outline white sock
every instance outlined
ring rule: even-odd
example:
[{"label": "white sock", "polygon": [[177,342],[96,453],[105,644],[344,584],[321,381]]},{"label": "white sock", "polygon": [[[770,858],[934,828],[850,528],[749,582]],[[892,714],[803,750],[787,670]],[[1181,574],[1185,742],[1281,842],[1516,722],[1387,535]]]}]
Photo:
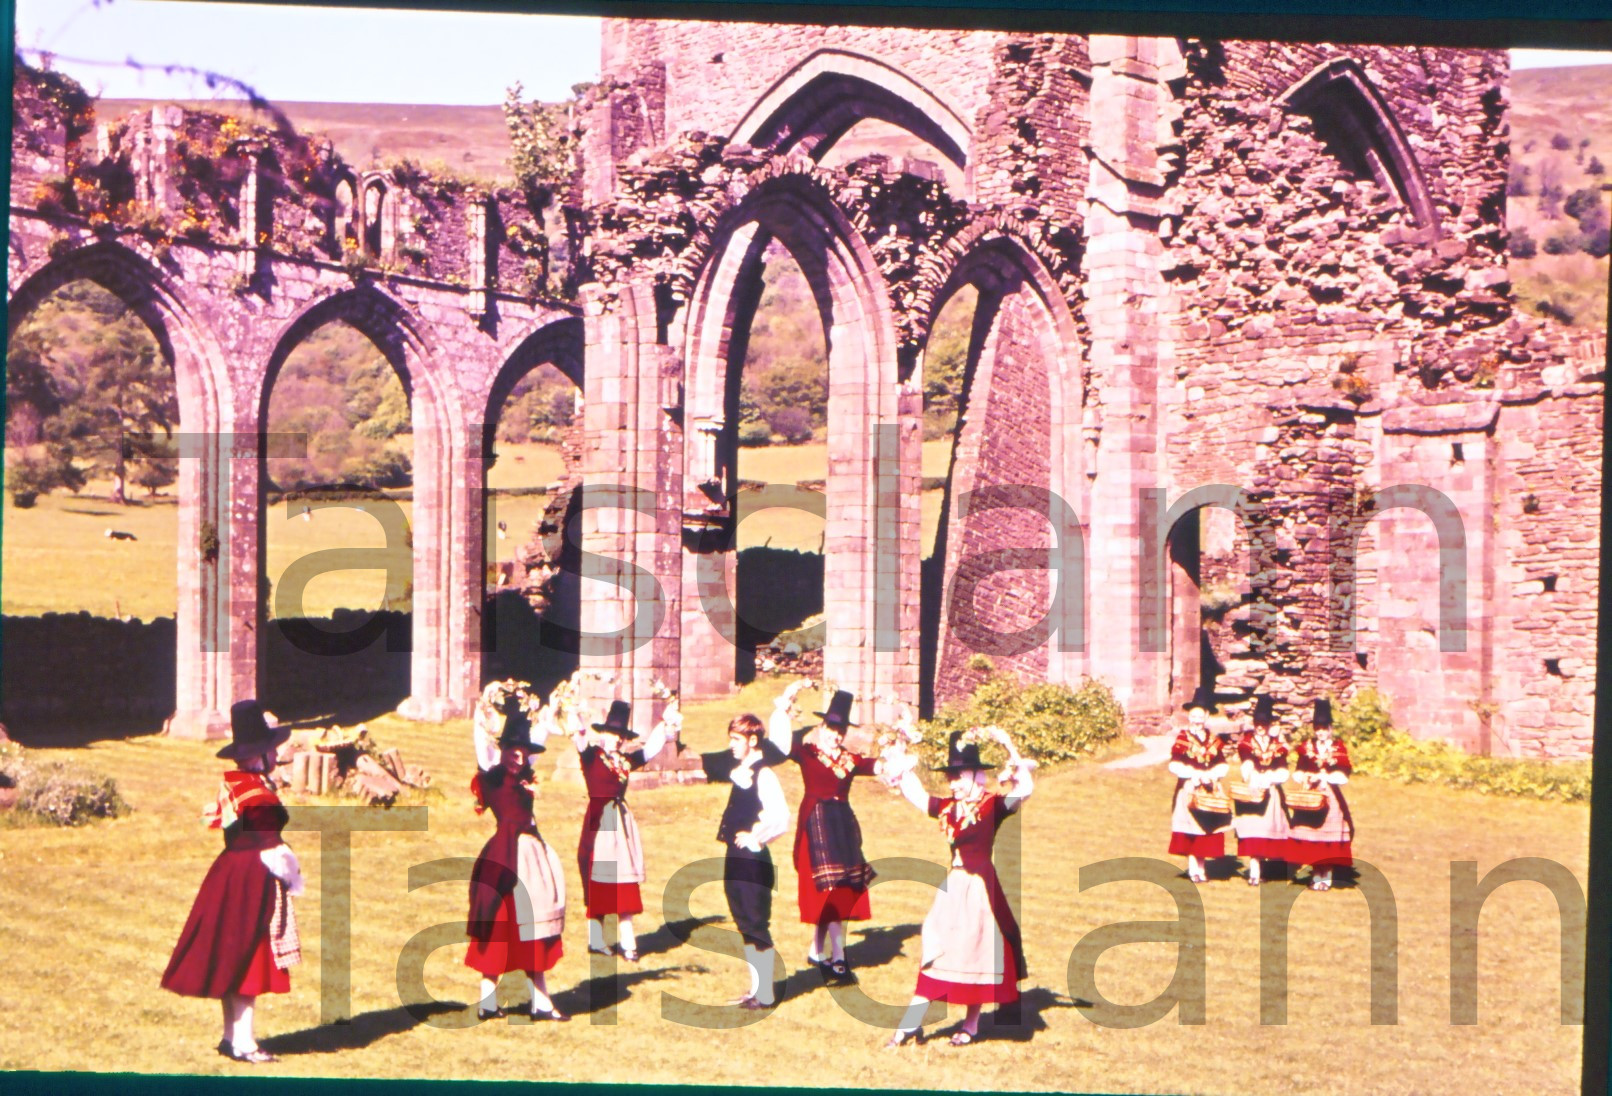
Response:
[{"label": "white sock", "polygon": [[1333,869],[1329,868],[1320,869],[1317,874],[1320,881],[1323,885],[1330,886],[1332,879]]},{"label": "white sock", "polygon": [[747,943],[743,945],[743,956],[747,965],[749,977],[749,983],[748,996],[759,998],[759,993],[762,983],[761,973],[759,967],[759,952],[751,945]]},{"label": "white sock", "polygon": [[919,996],[915,996],[902,1018],[900,1031],[916,1031],[920,1029],[930,1003],[928,999]]},{"label": "white sock", "polygon": [[1194,856],[1189,856],[1187,859],[1187,874],[1195,876],[1203,874],[1203,861]]},{"label": "white sock", "polygon": [[971,1036],[977,1036],[982,1008],[979,1004],[967,1005],[962,1027]]},{"label": "white sock", "polygon": [[605,946],[602,920],[596,919],[589,919],[587,923],[588,927],[588,945],[590,949],[603,950]]},{"label": "white sock", "polygon": [[232,1026],[231,1045],[237,1053],[248,1053],[257,1049],[253,1031],[254,1005],[255,997],[237,997],[237,1010],[235,1020]]},{"label": "white sock", "polygon": [[496,995],[497,981],[484,977],[480,981],[480,1011],[494,1011],[497,1007],[497,999]]},{"label": "white sock", "polygon": [[529,986],[532,1011],[547,1011],[553,1009],[553,1002],[546,990],[546,975],[542,972],[527,972],[527,978]]},{"label": "white sock", "polygon": [[628,953],[636,953],[637,948],[635,932],[631,916],[618,917],[618,938],[621,949]]},{"label": "white sock", "polygon": [[1252,857],[1249,862],[1249,878],[1256,881],[1261,878],[1261,863],[1258,857]]},{"label": "white sock", "polygon": [[825,923],[818,923],[814,928],[814,936],[809,958],[814,961],[824,960],[825,940],[829,926]]},{"label": "white sock", "polygon": [[828,935],[832,950],[832,957],[834,961],[843,961],[845,957],[844,952],[844,927],[843,922],[835,921],[828,926]]},{"label": "white sock", "polygon": [[763,1005],[772,1006],[775,1002],[775,979],[774,962],[775,950],[771,948],[760,950],[752,948],[746,945],[747,959],[751,964],[752,995]]}]

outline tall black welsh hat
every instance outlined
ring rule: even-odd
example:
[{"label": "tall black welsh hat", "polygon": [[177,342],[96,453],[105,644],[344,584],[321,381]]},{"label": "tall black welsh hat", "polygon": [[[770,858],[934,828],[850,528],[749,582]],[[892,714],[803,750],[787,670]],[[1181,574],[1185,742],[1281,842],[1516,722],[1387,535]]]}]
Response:
[{"label": "tall black welsh hat", "polygon": [[592,724],[593,729],[615,734],[622,738],[635,738],[639,735],[631,728],[631,706],[627,701],[612,701],[604,722]]},{"label": "tall black welsh hat", "polygon": [[503,702],[500,709],[505,718],[498,744],[503,749],[519,747],[533,753],[543,753],[546,747],[531,741],[531,719],[519,696],[509,695]]},{"label": "tall black welsh hat", "polygon": [[849,721],[849,717],[854,698],[850,692],[838,689],[832,696],[826,711],[814,712],[826,725],[842,728],[859,726]]},{"label": "tall black welsh hat", "polygon": [[1274,722],[1274,698],[1267,694],[1261,694],[1256,699],[1251,719],[1257,724],[1270,724]]},{"label": "tall black welsh hat", "polygon": [[1200,685],[1190,699],[1182,705],[1183,709],[1189,711],[1194,708],[1201,708],[1207,712],[1212,713],[1216,711],[1215,693],[1212,687]]},{"label": "tall black welsh hat", "polygon": [[934,771],[941,771],[951,774],[964,770],[982,770],[987,767],[981,760],[978,743],[962,743],[964,731],[953,731],[948,742],[948,753],[945,765],[934,766]]},{"label": "tall black welsh hat", "polygon": [[1312,725],[1318,727],[1330,727],[1334,723],[1330,698],[1315,699],[1312,720]]},{"label": "tall black welsh hat", "polygon": [[218,751],[217,757],[235,759],[249,757],[275,749],[290,738],[291,732],[290,728],[270,728],[265,717],[265,711],[260,701],[253,699],[238,701],[231,708],[231,721],[232,741]]}]

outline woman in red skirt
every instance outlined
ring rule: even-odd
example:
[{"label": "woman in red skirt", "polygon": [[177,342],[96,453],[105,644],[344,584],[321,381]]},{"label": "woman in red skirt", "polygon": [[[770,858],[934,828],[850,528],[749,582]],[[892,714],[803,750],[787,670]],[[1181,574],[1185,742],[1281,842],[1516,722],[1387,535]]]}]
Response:
[{"label": "woman in red skirt", "polygon": [[291,897],[302,892],[301,873],[295,857],[280,838],[288,816],[268,777],[279,747],[291,732],[269,725],[262,704],[250,699],[231,706],[232,741],[217,756],[234,760],[237,768],[224,774],[222,788],[207,815],[211,828],[222,828],[225,846],[207,872],[160,984],[181,995],[221,999],[224,1029],[218,1052],[238,1061],[264,1064],[277,1059],[257,1045],[253,1032],[255,998],[264,993],[289,993],[289,967],[301,960]]},{"label": "woman in red skirt", "polygon": [[579,840],[578,859],[588,919],[589,951],[607,955],[611,953],[604,936],[604,918],[614,914],[618,920],[618,951],[625,960],[636,963],[639,959],[633,917],[644,909],[640,889],[645,877],[643,848],[639,828],[626,799],[631,773],[655,758],[675,735],[681,719],[674,698],[648,738],[641,741],[631,726],[631,706],[624,701],[613,701],[604,722],[591,724],[591,732],[577,719],[572,731],[589,797]]},{"label": "woman in red skirt", "polygon": [[1258,813],[1237,813],[1233,820],[1238,854],[1248,858],[1247,878],[1250,885],[1259,885],[1263,878],[1263,861],[1286,861],[1289,857],[1290,828],[1281,785],[1289,779],[1289,747],[1279,728],[1274,726],[1274,701],[1269,695],[1262,695],[1257,698],[1252,718],[1253,728],[1244,734],[1237,747],[1243,783],[1264,796]]},{"label": "woman in red skirt", "polygon": [[777,701],[769,726],[769,742],[799,765],[804,784],[793,854],[798,880],[798,900],[801,922],[815,926],[808,962],[838,984],[853,984],[857,981],[844,956],[844,922],[871,918],[868,887],[875,873],[863,855],[860,826],[847,800],[854,777],[876,775],[877,760],[843,748],[844,732],[855,725],[848,720],[854,697],[842,689],[833,694],[827,711],[814,713],[822,720],[812,742],[805,741],[806,730],[791,731],[791,711],[797,692],[811,682],[804,680],[793,683]]},{"label": "woman in red skirt", "polygon": [[1196,883],[1206,882],[1206,861],[1224,856],[1224,828],[1208,823],[1191,809],[1192,792],[1198,788],[1210,788],[1223,779],[1229,768],[1223,741],[1208,730],[1207,717],[1215,708],[1212,690],[1202,688],[1183,706],[1188,714],[1188,724],[1177,736],[1172,747],[1169,770],[1177,779],[1171,814],[1172,835],[1168,851],[1173,855],[1186,855],[1189,878]]},{"label": "woman in red skirt", "polygon": [[[544,743],[535,740],[520,691],[502,693],[498,685],[490,686],[476,712],[475,728],[478,772],[471,783],[478,813],[491,810],[497,826],[472,867],[469,897],[467,965],[481,974],[478,1020],[508,1015],[496,1002],[497,979],[506,972],[524,971],[531,991],[527,1010],[533,1020],[567,1021],[569,1017],[557,1009],[548,993],[546,974],[564,954],[561,937],[565,916],[564,872],[557,854],[541,837],[535,823],[531,757],[544,751]],[[503,723],[496,741],[491,727],[501,715]]]},{"label": "woman in red skirt", "polygon": [[1294,864],[1311,864],[1311,888],[1320,891],[1330,890],[1334,866],[1352,866],[1353,821],[1342,788],[1353,769],[1344,743],[1333,736],[1331,704],[1326,698],[1314,701],[1313,737],[1300,744],[1294,782],[1301,786],[1322,791],[1325,797],[1322,809],[1312,812],[1294,811],[1291,847]]},{"label": "woman in red skirt", "polygon": [[[900,788],[907,799],[939,822],[951,848],[951,869],[924,922],[922,932],[922,961],[914,996],[900,1027],[886,1045],[892,1049],[919,1038],[922,1020],[930,1001],[939,1000],[966,1006],[964,1022],[949,1042],[956,1047],[976,1040],[983,1004],[1009,1005],[1019,1001],[1018,983],[1027,973],[1019,928],[994,868],[992,853],[997,830],[1034,790],[1029,766],[1003,731],[994,727],[951,734],[946,764],[936,768],[950,779],[950,797],[929,796],[911,766],[900,777]],[[1002,780],[1004,794],[986,792],[986,774],[975,738],[998,741],[1008,752],[1008,767]]]}]

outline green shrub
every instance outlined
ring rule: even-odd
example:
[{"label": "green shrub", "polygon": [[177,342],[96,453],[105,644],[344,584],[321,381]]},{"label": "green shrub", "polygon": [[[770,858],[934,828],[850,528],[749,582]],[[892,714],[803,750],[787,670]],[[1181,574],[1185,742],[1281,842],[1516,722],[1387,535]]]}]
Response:
[{"label": "green shrub", "polygon": [[[1044,761],[1069,760],[1092,754],[1103,744],[1118,738],[1124,721],[1124,711],[1107,685],[1088,678],[1075,688],[1059,684],[1040,683],[1023,685],[1011,675],[993,671],[964,705],[948,705],[922,726],[925,734],[924,751],[931,758],[943,757],[951,732],[979,725],[1000,724],[1025,756]],[[1001,761],[997,747],[984,748],[985,759],[993,763]]]},{"label": "green shrub", "polygon": [[771,444],[772,436],[771,428],[765,421],[743,423],[738,430],[738,442],[739,446],[754,447],[767,446]]},{"label": "green shrub", "polygon": [[1373,689],[1362,689],[1341,712],[1337,722],[1357,772],[1407,783],[1432,783],[1484,793],[1569,802],[1589,802],[1591,766],[1589,761],[1558,762],[1472,755],[1442,740],[1419,740],[1394,727],[1386,698]]},{"label": "green shrub", "polygon": [[13,743],[0,746],[0,787],[18,789],[16,809],[42,821],[61,826],[78,826],[99,818],[117,817],[131,810],[117,789],[114,780],[68,762],[35,762]]}]

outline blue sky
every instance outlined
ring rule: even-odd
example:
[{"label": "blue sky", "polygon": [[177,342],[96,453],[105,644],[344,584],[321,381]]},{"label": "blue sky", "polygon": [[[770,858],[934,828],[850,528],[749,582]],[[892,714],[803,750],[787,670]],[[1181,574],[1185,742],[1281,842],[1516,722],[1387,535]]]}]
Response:
[{"label": "blue sky", "polygon": [[[501,102],[507,85],[521,80],[528,96],[554,101],[568,96],[572,84],[597,78],[600,54],[597,18],[512,14],[449,13],[412,10],[352,10],[274,5],[212,4],[180,0],[16,0],[18,44],[25,49],[46,49],[58,55],[57,67],[108,97],[212,98],[215,93],[196,77],[134,71],[119,63],[128,57],[147,65],[177,64],[220,72],[250,84],[267,98],[285,101],[376,102],[489,105]],[[1514,67],[1612,63],[1612,54],[1518,49],[1513,56]]]},{"label": "blue sky", "polygon": [[[215,95],[200,78],[133,71],[119,63],[128,57],[147,65],[177,64],[219,72],[249,84],[267,98],[290,101],[493,105],[502,102],[506,86],[521,80],[528,97],[555,100],[569,97],[572,84],[598,78],[600,56],[599,19],[530,15],[196,3],[181,0],[16,0],[17,44],[24,49],[47,49],[60,57],[55,66],[106,97],[211,98]],[[75,59],[110,63],[85,65]]]}]

